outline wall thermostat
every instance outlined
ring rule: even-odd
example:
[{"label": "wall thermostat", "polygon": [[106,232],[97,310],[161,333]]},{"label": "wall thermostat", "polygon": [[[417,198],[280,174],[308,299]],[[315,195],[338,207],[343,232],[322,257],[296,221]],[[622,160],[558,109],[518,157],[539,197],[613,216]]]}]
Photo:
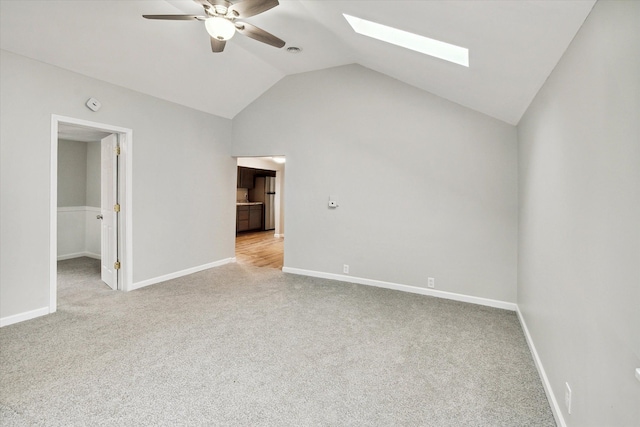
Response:
[{"label": "wall thermostat", "polygon": [[101,107],[101,103],[96,99],[92,97],[86,102],[86,106],[90,109],[95,112],[99,110]]}]

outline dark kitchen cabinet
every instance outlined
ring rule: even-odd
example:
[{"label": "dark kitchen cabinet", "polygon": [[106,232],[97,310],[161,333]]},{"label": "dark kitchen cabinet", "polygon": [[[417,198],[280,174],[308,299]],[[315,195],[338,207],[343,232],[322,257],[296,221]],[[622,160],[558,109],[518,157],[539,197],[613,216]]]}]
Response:
[{"label": "dark kitchen cabinet", "polygon": [[237,188],[243,188],[250,189],[254,188],[254,177],[255,171],[251,168],[242,167],[238,167],[237,178]]},{"label": "dark kitchen cabinet", "polygon": [[237,226],[236,230],[238,232],[254,230],[262,230],[263,226],[263,207],[262,203],[257,205],[237,205],[237,220],[236,222]]},{"label": "dark kitchen cabinet", "polygon": [[249,230],[249,206],[237,206],[237,232]]},{"label": "dark kitchen cabinet", "polygon": [[237,188],[253,189],[255,177],[273,176],[274,178],[276,175],[276,171],[259,169],[239,166],[237,168]]},{"label": "dark kitchen cabinet", "polygon": [[259,205],[253,205],[249,206],[249,230],[262,230],[263,210],[263,205],[261,204]]}]

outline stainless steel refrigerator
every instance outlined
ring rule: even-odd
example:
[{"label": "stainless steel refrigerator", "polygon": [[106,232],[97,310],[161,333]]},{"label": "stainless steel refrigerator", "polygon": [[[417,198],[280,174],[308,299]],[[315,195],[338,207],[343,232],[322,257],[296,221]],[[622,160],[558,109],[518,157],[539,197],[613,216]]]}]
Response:
[{"label": "stainless steel refrigerator", "polygon": [[254,194],[254,198],[256,202],[263,202],[263,210],[264,214],[263,227],[264,230],[271,230],[275,229],[275,196],[276,192],[275,177],[255,177]]}]

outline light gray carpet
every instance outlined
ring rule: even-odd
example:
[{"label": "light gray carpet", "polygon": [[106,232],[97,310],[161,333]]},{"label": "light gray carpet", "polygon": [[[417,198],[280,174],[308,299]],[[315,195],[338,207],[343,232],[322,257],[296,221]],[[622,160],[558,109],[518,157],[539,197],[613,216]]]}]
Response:
[{"label": "light gray carpet", "polygon": [[112,291],[99,282],[97,261],[85,258],[60,262],[59,309],[58,313],[0,329],[0,415],[3,426],[167,425],[274,426],[555,426],[554,421],[516,315],[512,312],[377,288],[285,274],[277,270],[231,264],[128,293]]}]

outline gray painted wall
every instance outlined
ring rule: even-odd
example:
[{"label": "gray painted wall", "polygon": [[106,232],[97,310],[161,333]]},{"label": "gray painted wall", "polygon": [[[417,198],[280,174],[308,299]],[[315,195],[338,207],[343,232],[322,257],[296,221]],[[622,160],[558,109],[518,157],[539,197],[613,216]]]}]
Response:
[{"label": "gray painted wall", "polygon": [[58,207],[86,206],[87,190],[87,143],[79,141],[58,140]]},{"label": "gray painted wall", "polygon": [[[352,65],[285,77],[233,119],[233,156],[286,155],[286,212],[285,266],[341,275],[343,264],[349,264],[351,276],[425,287],[429,276],[436,278],[436,289],[509,302],[516,302],[517,214],[517,144],[515,127],[463,107],[357,65]],[[327,205],[330,194],[337,197],[340,207],[331,211]]]},{"label": "gray painted wall", "polygon": [[[133,129],[133,280],[137,282],[234,256],[235,200],[236,160],[230,157],[231,129],[230,121],[119,87],[1,50],[0,55],[0,148],[1,152],[0,247],[0,318],[47,307],[49,302],[49,205],[51,126],[51,115],[55,114]],[[101,100],[103,108],[94,114],[84,104],[91,95]]]},{"label": "gray painted wall", "polygon": [[95,142],[71,141],[60,139],[58,143],[58,207],[85,206],[100,207],[100,177],[100,170],[101,166],[100,159],[100,143]]},{"label": "gray painted wall", "polygon": [[[634,369],[640,365],[640,2],[599,1],[556,68],[535,99],[519,125],[519,272],[518,303],[568,426],[640,426],[640,383],[634,377]],[[568,415],[564,405],[564,382],[572,387],[572,414]]]}]

